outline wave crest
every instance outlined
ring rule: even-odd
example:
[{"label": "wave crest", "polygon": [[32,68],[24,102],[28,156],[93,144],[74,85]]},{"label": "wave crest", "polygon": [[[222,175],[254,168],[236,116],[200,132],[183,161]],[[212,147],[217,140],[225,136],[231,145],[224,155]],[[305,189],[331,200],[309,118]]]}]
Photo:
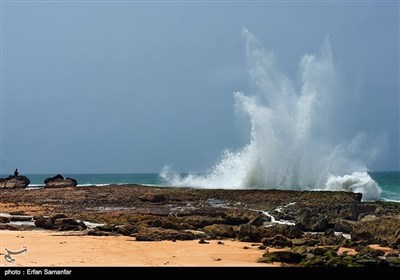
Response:
[{"label": "wave crest", "polygon": [[246,39],[246,54],[251,80],[255,86],[255,94],[249,96],[239,92],[234,93],[236,104],[248,115],[251,126],[251,142],[237,152],[224,151],[220,162],[216,164],[210,173],[203,175],[190,174],[186,176],[180,176],[172,172],[167,168],[160,174],[168,183],[177,186],[212,188],[265,188],[307,190],[323,189],[328,190],[341,190],[363,193],[363,199],[379,199],[381,190],[377,183],[367,174],[366,161],[375,157],[378,150],[367,145],[366,134],[361,132],[349,140],[343,140],[343,123],[338,123],[337,116],[346,112],[346,107],[338,105],[338,96],[342,93],[333,61],[329,40],[325,41],[319,54],[306,55],[300,60],[299,73],[300,86],[278,71],[274,55],[263,48],[257,38],[246,29],[242,31]]}]

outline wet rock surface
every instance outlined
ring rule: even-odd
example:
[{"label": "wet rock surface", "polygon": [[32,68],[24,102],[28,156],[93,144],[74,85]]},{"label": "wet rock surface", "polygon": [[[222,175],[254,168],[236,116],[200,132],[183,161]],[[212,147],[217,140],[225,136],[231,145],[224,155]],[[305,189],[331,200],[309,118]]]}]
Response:
[{"label": "wet rock surface", "polygon": [[[128,236],[139,241],[180,240],[200,239],[204,241],[211,239],[233,239],[260,244],[260,262],[282,262],[297,266],[399,266],[398,249],[400,245],[400,204],[385,202],[361,202],[361,194],[342,192],[308,192],[269,190],[242,190],[202,189],[142,186],[138,185],[106,186],[62,188],[46,188],[27,190],[18,188],[1,190],[0,213],[22,212],[33,217],[36,228],[64,231],[80,231],[84,234],[99,236],[120,235]],[[380,255],[379,250],[370,249],[367,245],[374,243],[390,247],[391,255]],[[9,217],[2,217],[0,221],[0,228],[18,228]],[[340,246],[356,251],[355,255],[338,254]],[[281,253],[268,251],[272,248],[280,248]],[[57,177],[56,181],[65,180]],[[318,249],[327,247],[331,249]]]}]

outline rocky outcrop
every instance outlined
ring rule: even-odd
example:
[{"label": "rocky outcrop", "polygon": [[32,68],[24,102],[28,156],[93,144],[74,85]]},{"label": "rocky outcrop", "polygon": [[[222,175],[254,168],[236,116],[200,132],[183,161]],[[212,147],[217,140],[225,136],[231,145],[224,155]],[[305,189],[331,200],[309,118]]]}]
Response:
[{"label": "rocky outcrop", "polygon": [[353,229],[351,233],[352,238],[356,241],[363,241],[371,244],[376,243],[397,248],[400,244],[400,216],[398,215],[396,216],[392,216],[378,217],[370,216],[365,218],[358,222],[353,225]]},{"label": "rocky outcrop", "polygon": [[73,187],[77,186],[78,182],[74,179],[69,177],[65,178],[62,175],[58,174],[56,176],[49,178],[48,178],[44,180],[45,188],[58,188],[69,187]]},{"label": "rocky outcrop", "polygon": [[275,247],[291,247],[293,246],[293,242],[289,239],[285,237],[282,235],[278,234],[271,238],[264,238],[260,241],[262,242],[264,246]]},{"label": "rocky outcrop", "polygon": [[306,209],[299,213],[299,214],[296,219],[296,224],[304,231],[310,231],[323,232],[328,229],[329,223],[329,221],[327,217],[326,217],[315,215],[315,213],[309,209]]},{"label": "rocky outcrop", "polygon": [[204,227],[204,232],[211,237],[217,237],[234,238],[236,235],[235,231],[234,231],[232,226],[223,224],[216,224],[212,225]]},{"label": "rocky outcrop", "polygon": [[0,178],[0,189],[5,189],[22,188],[26,188],[30,183],[30,179],[25,176],[10,176],[7,178]]},{"label": "rocky outcrop", "polygon": [[57,214],[49,218],[39,217],[35,217],[35,219],[34,223],[36,227],[46,229],[55,229],[61,231],[77,231],[84,230],[87,228],[85,224],[81,221],[78,221],[72,218],[68,218],[63,214]]}]

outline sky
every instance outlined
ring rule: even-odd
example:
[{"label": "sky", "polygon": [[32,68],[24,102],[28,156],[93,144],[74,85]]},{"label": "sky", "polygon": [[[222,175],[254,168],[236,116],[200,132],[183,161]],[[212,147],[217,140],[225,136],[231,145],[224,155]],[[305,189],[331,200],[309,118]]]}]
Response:
[{"label": "sky", "polygon": [[217,2],[179,1],[122,1],[118,2],[96,1],[16,1],[1,1],[1,95],[0,174],[11,174],[16,167],[23,173],[127,173],[160,172],[166,164],[180,172],[208,171],[216,163],[224,149],[237,150],[249,141],[248,123],[235,112],[233,92],[239,91],[251,95],[251,86],[246,62],[245,45],[242,30],[246,28],[259,38],[265,48],[274,52],[281,69],[291,78],[296,79],[299,61],[304,54],[318,52],[326,37],[330,39],[334,60],[343,83],[354,97],[345,116],[337,118],[344,122],[343,128],[349,132],[365,131],[373,137],[385,134],[388,140],[387,147],[369,167],[373,170],[400,170],[399,136],[400,132],[399,99],[399,5],[398,1],[304,2],[221,1]]}]

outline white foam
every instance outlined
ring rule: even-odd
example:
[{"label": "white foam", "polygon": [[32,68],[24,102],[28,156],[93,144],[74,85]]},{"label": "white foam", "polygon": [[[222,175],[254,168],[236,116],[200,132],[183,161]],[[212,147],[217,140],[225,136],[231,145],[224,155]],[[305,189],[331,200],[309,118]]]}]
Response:
[{"label": "white foam", "polygon": [[[92,228],[94,228],[98,226],[104,226],[104,224],[102,223],[96,223],[85,221],[83,221],[83,222],[87,227],[91,229]],[[81,220],[78,220],[78,222],[81,222]]]},{"label": "white foam", "polygon": [[265,216],[270,217],[272,225],[273,224],[280,224],[294,226],[295,224],[296,223],[286,220],[279,220],[275,219],[275,217],[268,212],[266,211],[261,211]]},{"label": "white foam", "polygon": [[332,176],[334,175],[329,176],[326,185],[326,189],[334,191],[341,191],[341,190],[359,193],[362,193],[363,200],[374,200],[379,199],[381,193],[381,189],[377,183],[369,176],[367,172],[355,172],[350,175],[338,176]]},{"label": "white foam", "polygon": [[382,200],[388,202],[393,202],[400,203],[400,200],[390,199],[383,198]]},{"label": "white foam", "polygon": [[166,166],[160,176],[170,184],[177,186],[212,188],[251,188],[313,190],[319,189],[361,192],[364,199],[379,199],[381,191],[377,183],[367,174],[366,162],[373,159],[378,154],[378,149],[368,143],[367,135],[362,132],[349,136],[345,132],[346,121],[338,122],[338,116],[346,114],[346,110],[352,110],[342,100],[346,92],[342,90],[333,61],[329,41],[325,42],[319,54],[305,55],[301,60],[299,66],[299,82],[295,79],[291,80],[279,71],[273,54],[263,48],[258,39],[247,30],[242,30],[246,40],[246,52],[251,80],[255,86],[255,94],[249,95],[239,92],[234,93],[238,111],[244,113],[249,117],[251,126],[251,139],[249,144],[235,152],[227,150],[223,152],[221,161],[217,163],[209,174],[200,176],[193,174],[182,176],[175,174]]}]

